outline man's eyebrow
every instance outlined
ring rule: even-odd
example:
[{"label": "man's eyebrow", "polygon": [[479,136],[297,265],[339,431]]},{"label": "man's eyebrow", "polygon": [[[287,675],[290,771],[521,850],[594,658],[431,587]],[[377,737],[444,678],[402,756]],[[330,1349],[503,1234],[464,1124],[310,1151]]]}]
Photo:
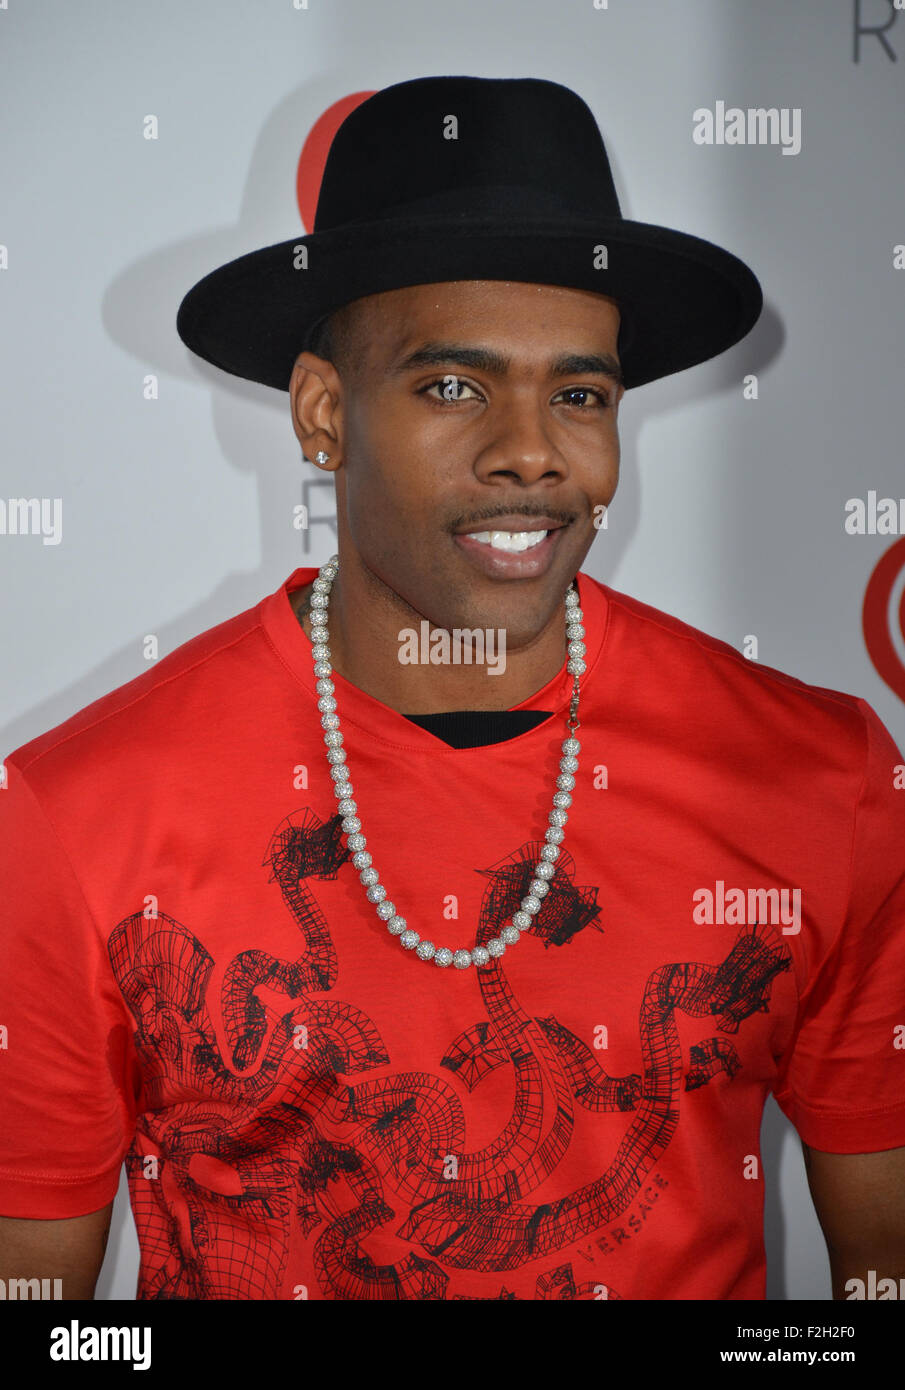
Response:
[{"label": "man's eyebrow", "polygon": [[[501,376],[505,375],[511,364],[511,359],[491,349],[452,342],[428,342],[388,368],[388,375],[399,375],[416,368],[455,365],[472,368]],[[620,363],[609,353],[572,353],[559,356],[549,364],[549,376],[590,374],[607,376],[621,386],[623,379]]]}]

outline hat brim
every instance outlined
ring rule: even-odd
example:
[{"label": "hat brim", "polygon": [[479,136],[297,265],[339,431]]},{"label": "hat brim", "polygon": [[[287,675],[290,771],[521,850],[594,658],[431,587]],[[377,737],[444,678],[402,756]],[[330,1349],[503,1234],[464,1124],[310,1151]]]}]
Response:
[{"label": "hat brim", "polygon": [[[298,236],[243,255],[205,276],[184,296],[177,314],[176,330],[184,343],[205,360],[234,375],[287,391],[293,366],[316,322],[342,305],[362,297],[413,285],[460,280],[500,280],[557,285],[609,295],[620,305],[619,351],[625,387],[635,387],[707,361],[740,341],[756,323],[764,304],[761,286],[753,271],[740,259],[709,241],[669,228],[622,219],[581,224],[543,219],[501,229],[498,217],[419,217],[415,219],[383,220]],[[600,268],[600,246],[606,247],[606,268]]]}]

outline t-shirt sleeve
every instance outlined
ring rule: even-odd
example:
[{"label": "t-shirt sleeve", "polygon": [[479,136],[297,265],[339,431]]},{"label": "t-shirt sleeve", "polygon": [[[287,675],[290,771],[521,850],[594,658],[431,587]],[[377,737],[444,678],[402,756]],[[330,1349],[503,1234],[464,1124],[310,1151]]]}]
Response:
[{"label": "t-shirt sleeve", "polygon": [[0,783],[0,1216],[53,1219],[83,1215],[107,1205],[116,1195],[120,1169],[134,1130],[134,1098],[128,1059],[131,1040],[127,1011],[117,990],[102,939],[61,841],[19,767],[8,761],[5,787]]},{"label": "t-shirt sleeve", "polygon": [[856,702],[866,721],[866,763],[854,816],[848,905],[845,918],[802,993],[795,1032],[774,1090],[776,1100],[806,1144],[821,1151],[841,1153],[869,1152],[905,1146],[905,778],[902,771],[905,759],[872,707],[864,699]]}]

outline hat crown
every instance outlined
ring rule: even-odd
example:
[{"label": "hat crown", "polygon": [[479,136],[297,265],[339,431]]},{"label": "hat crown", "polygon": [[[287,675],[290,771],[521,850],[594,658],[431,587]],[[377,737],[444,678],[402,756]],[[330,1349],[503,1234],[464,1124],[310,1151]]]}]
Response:
[{"label": "hat crown", "polygon": [[586,102],[571,89],[548,79],[435,76],[393,84],[361,102],[342,122],[327,153],[313,231],[248,253],[209,273],[183,296],[176,329],[190,349],[227,371],[286,391],[300,350],[323,347],[317,328],[341,307],[353,301],[420,285],[462,281],[513,281],[604,294],[619,306],[617,351],[627,389],[708,360],[738,342],[755,324],[763,306],[762,288],[750,267],[726,250],[690,233],[622,217],[602,134]]},{"label": "hat crown", "polygon": [[579,95],[561,84],[538,78],[481,78],[466,76],[438,76],[402,82],[381,90],[355,108],[340,125],[332,141],[323,172],[313,230],[317,232],[399,216],[476,216],[493,212],[590,220],[622,217],[607,153],[592,112]]}]

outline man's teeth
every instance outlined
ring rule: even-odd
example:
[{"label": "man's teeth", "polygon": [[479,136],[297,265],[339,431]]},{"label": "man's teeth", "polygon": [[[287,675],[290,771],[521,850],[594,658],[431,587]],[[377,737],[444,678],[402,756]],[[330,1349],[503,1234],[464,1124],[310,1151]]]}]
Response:
[{"label": "man's teeth", "polygon": [[488,531],[477,533],[469,533],[471,539],[487,544],[496,549],[512,552],[524,551],[538,544],[545,539],[549,531]]}]

